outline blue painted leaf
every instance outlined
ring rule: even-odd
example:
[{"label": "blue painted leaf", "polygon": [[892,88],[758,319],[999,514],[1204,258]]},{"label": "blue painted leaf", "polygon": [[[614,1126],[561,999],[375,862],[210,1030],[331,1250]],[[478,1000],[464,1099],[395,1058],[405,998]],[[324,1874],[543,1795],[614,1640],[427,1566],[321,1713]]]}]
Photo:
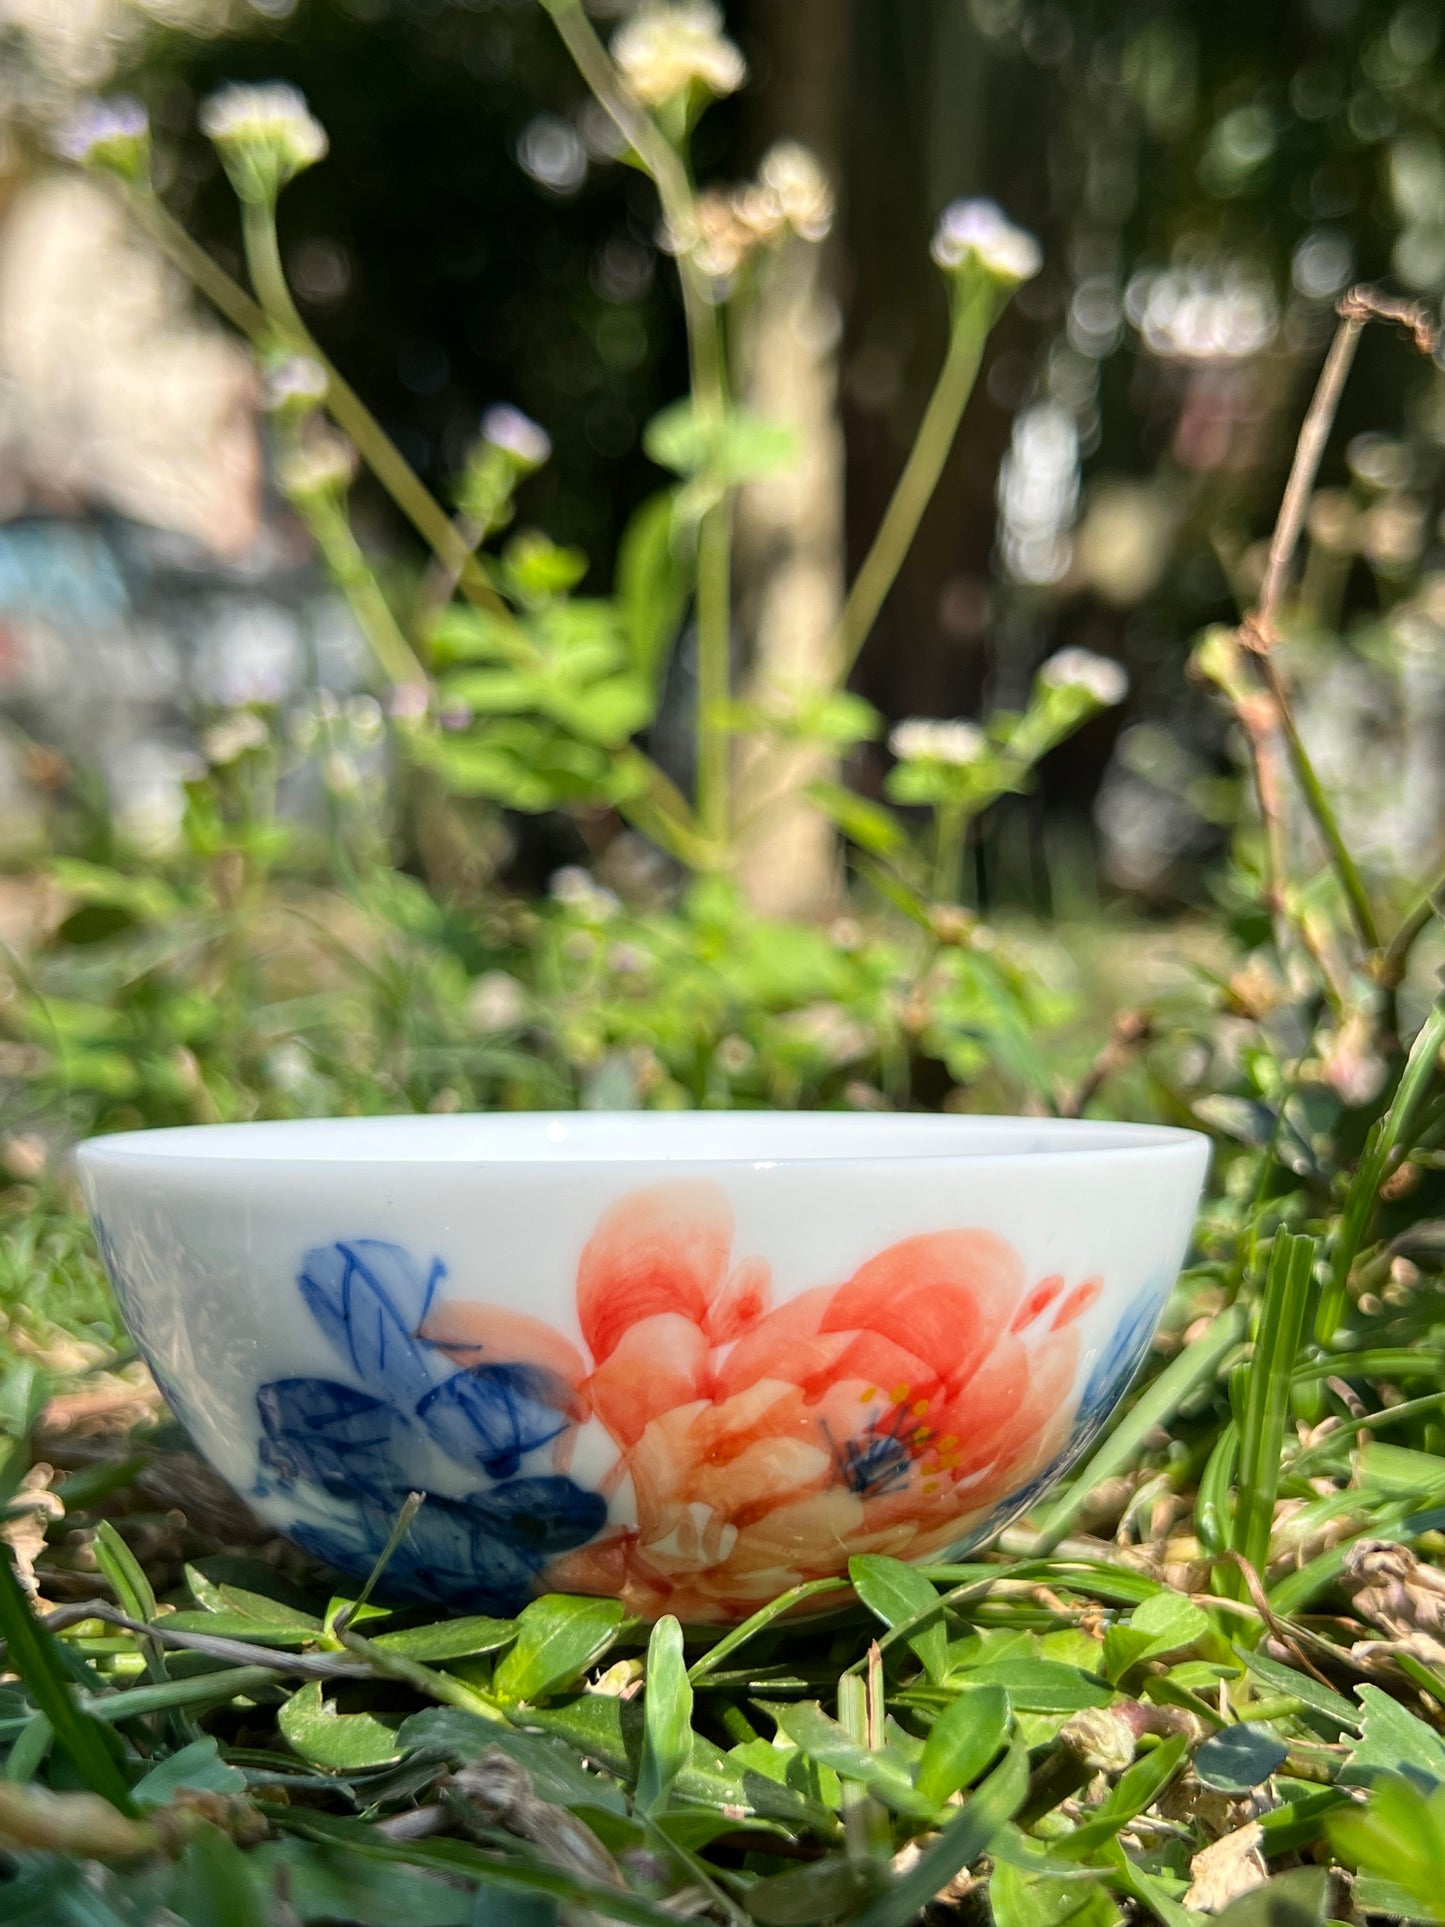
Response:
[{"label": "blue painted leaf", "polygon": [[285,1485],[304,1478],[341,1495],[389,1493],[400,1481],[399,1458],[406,1446],[407,1421],[388,1402],[339,1383],[321,1378],[295,1378],[267,1383],[258,1388],[257,1406],[263,1430],[258,1449],[263,1466]]},{"label": "blue painted leaf", "polygon": [[472,1498],[469,1506],[487,1532],[507,1541],[540,1563],[559,1553],[584,1544],[599,1532],[607,1519],[607,1502],[599,1495],[560,1475],[516,1479]]},{"label": "blue painted leaf", "polygon": [[567,1386],[552,1373],[530,1364],[488,1364],[458,1372],[422,1397],[416,1413],[440,1446],[457,1462],[482,1469],[492,1478],[508,1479],[517,1473],[524,1455],[558,1437],[569,1426]]},{"label": "blue painted leaf", "polygon": [[1080,1399],[1075,1421],[1077,1427],[1095,1436],[1146,1357],[1164,1293],[1155,1285],[1149,1286],[1128,1306],[1091,1372]]},{"label": "blue painted leaf", "polygon": [[412,1406],[432,1382],[426,1354],[413,1338],[427,1315],[445,1267],[436,1259],[424,1274],[403,1247],[365,1238],[308,1251],[298,1281],[309,1309],[335,1348],[348,1359],[365,1386],[404,1405]]}]

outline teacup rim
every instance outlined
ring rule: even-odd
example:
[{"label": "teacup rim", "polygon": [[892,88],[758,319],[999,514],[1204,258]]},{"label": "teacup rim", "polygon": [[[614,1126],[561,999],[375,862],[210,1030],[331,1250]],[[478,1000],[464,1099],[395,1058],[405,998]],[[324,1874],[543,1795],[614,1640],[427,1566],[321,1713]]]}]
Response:
[{"label": "teacup rim", "polygon": [[[1057,1158],[1130,1163],[1208,1151],[1211,1141],[1205,1133],[1173,1125],[1110,1120],[977,1114],[840,1111],[512,1111],[390,1114],[362,1117],[279,1119],[163,1127],[103,1134],[76,1147],[82,1170],[173,1166],[190,1170],[255,1169],[461,1168],[554,1175],[561,1170],[665,1168],[669,1173],[731,1169],[946,1165],[1042,1164]],[[508,1127],[525,1127],[532,1141],[504,1146],[500,1134]],[[759,1143],[750,1149],[739,1144],[747,1121],[759,1126]],[[776,1148],[760,1148],[769,1131],[779,1140]]]}]

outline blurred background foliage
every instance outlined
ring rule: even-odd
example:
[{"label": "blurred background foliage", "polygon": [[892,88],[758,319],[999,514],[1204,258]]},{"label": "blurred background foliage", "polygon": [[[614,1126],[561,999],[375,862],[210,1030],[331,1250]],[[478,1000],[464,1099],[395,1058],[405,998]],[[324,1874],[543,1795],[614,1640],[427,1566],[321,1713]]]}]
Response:
[{"label": "blurred background foliage", "polygon": [[[1299,421],[1347,285],[1370,276],[1437,306],[1445,281],[1445,57],[1437,8],[1356,0],[1130,9],[1041,0],[731,0],[724,24],[746,54],[752,82],[699,120],[691,154],[700,181],[740,181],[781,134],[806,141],[832,183],[837,210],[804,305],[782,319],[810,352],[825,403],[804,423],[819,578],[850,581],[870,548],[950,337],[929,238],[945,203],[986,193],[1040,238],[1044,264],[993,330],[960,436],[851,680],[883,724],[819,723],[848,793],[927,826],[924,792],[899,783],[888,723],[1018,713],[1043,662],[1079,647],[1128,669],[1128,698],[1084,717],[965,820],[958,889],[879,887],[879,819],[846,873],[814,843],[779,889],[690,885],[603,795],[555,810],[460,793],[441,768],[398,763],[365,650],[276,483],[252,378],[237,357],[164,436],[159,381],[121,367],[137,419],[103,419],[85,463],[60,473],[54,443],[93,403],[33,347],[52,327],[23,268],[56,259],[54,133],[84,95],[124,87],[150,109],[160,193],[224,268],[244,274],[236,205],[195,108],[221,81],[291,80],[329,131],[333,153],[286,192],[282,256],[302,317],[424,480],[448,500],[488,405],[508,401],[546,428],[554,458],[519,485],[523,520],[578,554],[578,596],[611,595],[628,522],[667,478],[644,449],[645,427],[688,382],[676,265],[660,247],[656,198],[532,0],[114,0],[100,8],[3,0],[0,438],[10,450],[0,530],[0,817],[12,880],[0,917],[17,955],[4,1059],[28,1116],[78,1102],[69,1126],[299,1110],[530,1102],[1072,1104],[1118,1004],[1150,1001],[1151,1050],[1121,1049],[1111,1105],[1193,1116],[1197,1010],[1261,936],[1256,832],[1238,717],[1185,670],[1198,632],[1249,604]],[[1312,503],[1289,653],[1301,729],[1375,889],[1402,912],[1439,858],[1445,786],[1445,544],[1441,530],[1442,369],[1369,332]],[[665,774],[688,788],[697,651],[684,631],[645,740]],[[404,601],[423,561],[410,530],[365,477],[351,508],[379,581]],[[735,567],[734,676],[746,684],[777,531],[745,517]],[[75,308],[141,307],[142,272],[97,256],[65,285]],[[766,389],[775,332],[734,330],[745,400]],[[153,314],[220,342],[167,283]],[[939,925],[930,904],[958,899],[997,925]],[[203,438],[215,452],[201,479],[164,480]],[[604,38],[626,8],[596,9]]]}]

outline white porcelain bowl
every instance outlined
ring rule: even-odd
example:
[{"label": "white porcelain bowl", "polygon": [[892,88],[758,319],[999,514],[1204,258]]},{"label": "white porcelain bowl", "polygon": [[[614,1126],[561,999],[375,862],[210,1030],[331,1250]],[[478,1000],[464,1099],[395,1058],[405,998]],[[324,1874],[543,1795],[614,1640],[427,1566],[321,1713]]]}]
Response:
[{"label": "white porcelain bowl", "polygon": [[743,1616],[799,1580],[841,1573],[854,1553],[938,1560],[996,1531],[1069,1466],[1093,1439],[1141,1363],[1184,1254],[1207,1163],[1207,1140],[1177,1129],[1099,1123],[858,1114],[580,1113],[303,1121],[161,1130],[92,1140],[78,1154],[86,1200],[128,1323],[177,1416],[205,1456],[276,1528],[352,1577],[367,1573],[410,1490],[428,1495],[389,1567],[384,1592],[506,1614],[542,1587],[616,1594],[635,1612],[714,1624]]}]

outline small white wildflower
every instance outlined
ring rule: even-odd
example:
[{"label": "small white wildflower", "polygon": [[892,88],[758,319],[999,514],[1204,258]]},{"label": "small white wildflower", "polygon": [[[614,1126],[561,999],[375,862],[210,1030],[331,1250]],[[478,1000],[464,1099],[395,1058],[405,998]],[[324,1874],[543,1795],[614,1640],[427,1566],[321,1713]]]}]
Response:
[{"label": "small white wildflower", "polygon": [[620,28],[611,41],[611,53],[632,96],[647,107],[663,107],[686,95],[695,84],[714,98],[732,94],[746,82],[747,66],[739,49],[722,31],[722,12],[711,0],[686,0],[681,4],[646,4]]},{"label": "small white wildflower", "polygon": [[1057,652],[1044,663],[1039,671],[1039,680],[1049,688],[1079,688],[1101,706],[1115,706],[1123,701],[1129,690],[1129,676],[1120,663],[1082,648],[1070,647]]},{"label": "small white wildflower", "polygon": [[150,130],[146,108],[135,98],[125,96],[87,101],[78,107],[56,137],[56,150],[62,157],[88,168],[110,172],[136,184],[145,180],[149,175]]},{"label": "small white wildflower", "polygon": [[313,357],[292,355],[271,363],[265,368],[263,382],[263,402],[268,411],[279,416],[295,416],[311,412],[325,400],[329,385],[325,369]]},{"label": "small white wildflower", "polygon": [[329,432],[311,438],[301,445],[284,451],[276,463],[276,485],[289,500],[301,502],[343,492],[348,488],[356,473],[356,458],[351,443]]},{"label": "small white wildflower", "polygon": [[213,725],[204,732],[201,741],[206,758],[213,767],[223,767],[235,762],[248,752],[264,748],[269,740],[269,730],[264,720],[252,711],[240,711]]},{"label": "small white wildflower", "polygon": [[889,749],[900,762],[932,761],[961,767],[980,760],[988,751],[988,741],[984,732],[977,724],[965,719],[942,720],[925,718],[908,718],[896,725],[889,735]]},{"label": "small white wildflower", "polygon": [[606,921],[620,909],[620,901],[614,892],[597,883],[587,870],[577,865],[565,865],[554,872],[549,881],[549,894],[555,902],[594,921]]},{"label": "small white wildflower", "polygon": [[468,995],[466,1009],[469,1025],[475,1031],[482,1034],[517,1029],[526,1017],[526,998],[522,985],[505,971],[495,970],[484,974],[475,980]]},{"label": "small white wildflower", "polygon": [[545,430],[518,409],[508,404],[497,404],[485,410],[480,423],[480,434],[483,442],[507,455],[521,472],[531,472],[543,466],[552,454],[552,443]]},{"label": "small white wildflower", "polygon": [[948,272],[957,272],[974,261],[996,282],[1012,288],[1036,276],[1043,262],[1039,243],[1031,234],[1011,223],[995,202],[983,198],[951,202],[940,218],[931,247],[933,261]]},{"label": "small white wildflower", "polygon": [[803,144],[793,141],[782,141],[774,145],[764,157],[759,170],[759,185],[775,206],[782,223],[805,240],[819,242],[828,236],[834,215],[834,198],[831,184],[816,157]]},{"label": "small white wildflower", "polygon": [[708,188],[696,196],[689,221],[681,228],[665,223],[659,236],[661,248],[675,256],[689,255],[703,273],[717,282],[729,283],[760,240],[774,237],[760,233],[759,223],[751,218],[746,201],[757,189],[729,191]]},{"label": "small white wildflower", "polygon": [[302,93],[285,82],[254,85],[230,85],[203,101],[198,117],[201,130],[216,145],[237,194],[245,201],[268,203],[291,178],[323,159],[329,147],[326,132],[310,110]]}]

